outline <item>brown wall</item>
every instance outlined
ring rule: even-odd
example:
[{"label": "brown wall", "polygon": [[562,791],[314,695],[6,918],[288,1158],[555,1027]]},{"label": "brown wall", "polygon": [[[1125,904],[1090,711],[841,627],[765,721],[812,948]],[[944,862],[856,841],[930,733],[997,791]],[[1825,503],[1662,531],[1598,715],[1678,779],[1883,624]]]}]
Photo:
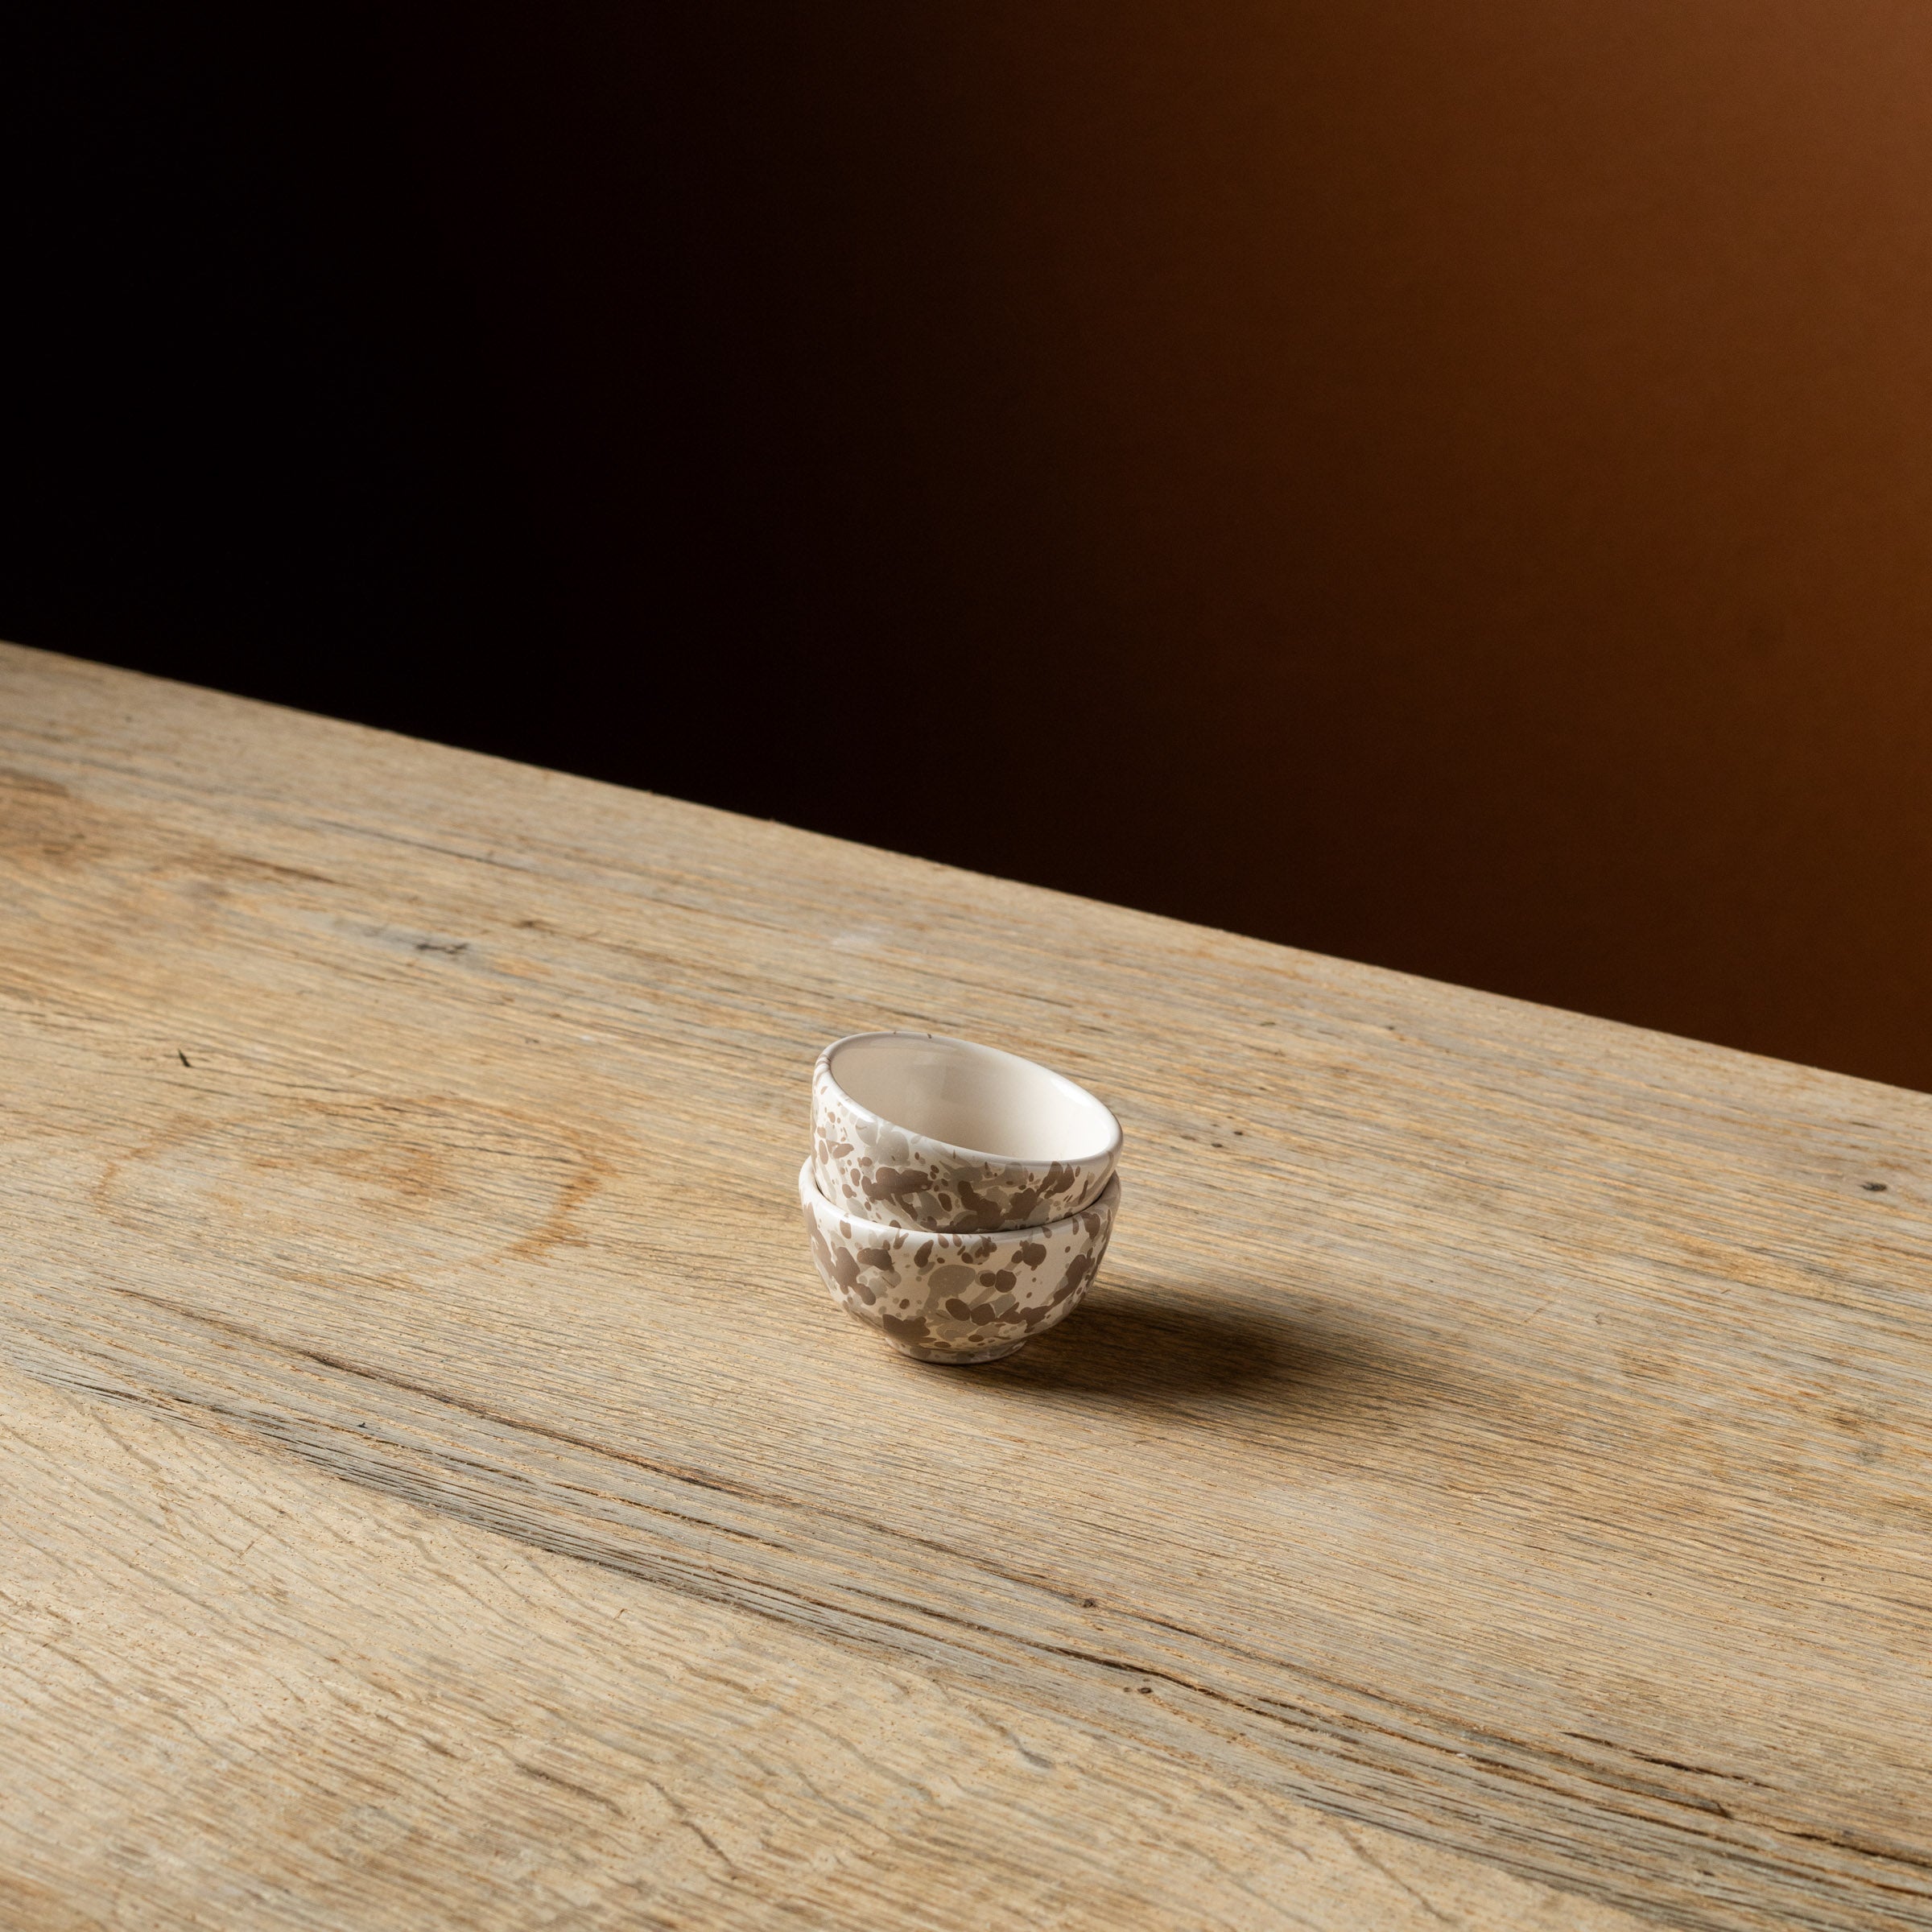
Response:
[{"label": "brown wall", "polygon": [[[396,164],[394,275],[433,262],[468,423],[487,419],[502,451],[496,514],[524,548],[531,658],[493,720],[468,684],[404,724],[1307,946],[1932,1089],[1932,11],[1913,0],[1408,0],[1385,3],[818,5],[806,8],[418,7],[366,31]],[[860,750],[859,777],[829,777],[832,745]]]},{"label": "brown wall", "polygon": [[[1916,4],[1413,0],[1384,5],[1047,6],[1026,4],[733,16],[674,41],[617,17],[415,53],[462,72],[431,197],[519,296],[482,278],[508,366],[547,359],[559,373],[522,429],[554,480],[594,452],[597,485],[556,481],[557,543],[574,555],[603,514],[596,596],[654,559],[621,526],[650,512],[671,448],[698,506],[679,508],[718,578],[760,574],[722,603],[810,659],[750,729],[777,807],[867,836],[1324,949],[1932,1088],[1932,12]],[[881,781],[801,811],[844,686],[933,722],[930,790],[917,808],[886,802],[886,719],[868,716]],[[529,114],[511,130],[484,74],[511,76]],[[501,211],[522,196],[526,224],[506,250]]]}]

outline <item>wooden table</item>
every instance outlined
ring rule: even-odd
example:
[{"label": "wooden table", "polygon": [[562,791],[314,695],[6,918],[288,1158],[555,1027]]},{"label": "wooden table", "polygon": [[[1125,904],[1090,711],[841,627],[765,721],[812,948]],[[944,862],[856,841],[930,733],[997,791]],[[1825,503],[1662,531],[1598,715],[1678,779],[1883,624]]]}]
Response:
[{"label": "wooden table", "polygon": [[[0,650],[0,1067],[6,1237],[0,1305],[0,1925],[46,1932],[103,1927],[1932,1926],[1932,1100],[957,873],[774,826],[15,649]],[[1067,1325],[989,1369],[921,1368],[835,1311],[811,1270],[794,1197],[812,1054],[830,1036],[886,1025],[946,1030],[1037,1052],[1108,1098],[1126,1128],[1125,1205],[1096,1294]]]}]

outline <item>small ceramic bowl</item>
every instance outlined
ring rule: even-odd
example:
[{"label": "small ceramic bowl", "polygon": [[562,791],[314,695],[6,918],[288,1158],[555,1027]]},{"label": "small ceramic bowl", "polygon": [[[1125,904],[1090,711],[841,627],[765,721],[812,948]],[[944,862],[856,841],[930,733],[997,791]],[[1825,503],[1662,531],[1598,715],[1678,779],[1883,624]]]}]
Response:
[{"label": "small ceramic bowl", "polygon": [[888,1227],[956,1234],[1042,1225],[1079,1212],[1099,1198],[1112,1178],[1122,1142],[1118,1121],[1102,1102],[1065,1077],[1010,1052],[947,1037],[908,1031],[849,1035],[825,1049],[815,1067],[813,1169],[824,1199]]},{"label": "small ceramic bowl", "polygon": [[799,1170],[799,1193],[815,1261],[834,1300],[859,1319],[877,1327],[900,1352],[923,1361],[970,1365],[1003,1357],[1065,1318],[1080,1302],[1100,1266],[1112,1229],[1121,1192],[1117,1179],[1110,1179],[1098,1199],[1079,1214],[1051,1223],[996,1234],[942,1234],[867,1221],[827,1201],[818,1190],[809,1158]]}]

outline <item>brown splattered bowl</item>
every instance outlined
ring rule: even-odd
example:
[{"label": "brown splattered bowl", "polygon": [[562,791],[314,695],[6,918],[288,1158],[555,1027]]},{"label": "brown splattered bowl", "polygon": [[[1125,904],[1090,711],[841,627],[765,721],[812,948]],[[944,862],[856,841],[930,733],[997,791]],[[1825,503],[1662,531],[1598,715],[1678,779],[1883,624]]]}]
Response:
[{"label": "brown splattered bowl", "polygon": [[997,1233],[936,1233],[863,1220],[826,1200],[817,1187],[809,1158],[799,1174],[799,1194],[815,1262],[834,1300],[907,1355],[928,1362],[969,1364],[997,1360],[1062,1320],[1080,1304],[1101,1262],[1113,1227],[1121,1190],[1111,1177],[1098,1199],[1079,1213],[1051,1223]]},{"label": "brown splattered bowl", "polygon": [[814,1068],[812,1169],[824,1199],[891,1228],[959,1234],[1042,1225],[1078,1213],[1100,1198],[1113,1174],[1122,1139],[1113,1112],[1075,1083],[1024,1057],[973,1042],[919,1032],[879,1032],[849,1036],[824,1049]]}]

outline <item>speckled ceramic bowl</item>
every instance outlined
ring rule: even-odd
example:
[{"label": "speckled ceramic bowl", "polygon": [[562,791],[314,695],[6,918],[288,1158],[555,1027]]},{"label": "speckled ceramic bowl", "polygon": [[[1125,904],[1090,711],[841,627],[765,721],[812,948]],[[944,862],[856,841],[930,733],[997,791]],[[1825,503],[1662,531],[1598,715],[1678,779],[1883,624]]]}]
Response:
[{"label": "speckled ceramic bowl", "polygon": [[1118,1179],[1109,1179],[1099,1198],[1080,1213],[1055,1222],[996,1234],[942,1234],[864,1220],[827,1201],[816,1186],[811,1159],[799,1170],[799,1194],[815,1261],[834,1299],[855,1317],[879,1329],[897,1349],[923,1361],[960,1364],[983,1363],[1005,1356],[1071,1314],[1088,1290],[1104,1254],[1121,1196]]},{"label": "speckled ceramic bowl", "polygon": [[1045,1224],[1077,1213],[1100,1198],[1113,1176],[1122,1141],[1119,1124],[1108,1107],[1071,1080],[1019,1055],[963,1040],[909,1031],[850,1035],[824,1050],[814,1071],[812,1169],[824,1199],[890,1228],[975,1234]]}]

